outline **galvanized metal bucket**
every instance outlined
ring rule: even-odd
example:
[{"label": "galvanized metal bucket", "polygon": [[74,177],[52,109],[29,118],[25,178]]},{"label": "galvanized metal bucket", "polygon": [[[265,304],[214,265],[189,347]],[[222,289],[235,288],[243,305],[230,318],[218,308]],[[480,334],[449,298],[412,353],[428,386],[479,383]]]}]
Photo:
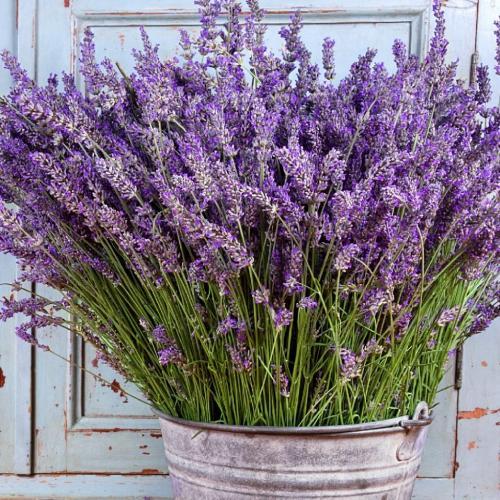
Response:
[{"label": "galvanized metal bucket", "polygon": [[403,417],[365,424],[324,427],[253,427],[198,423],[171,417],[158,412],[175,499],[204,500],[224,500],[288,498],[358,499],[369,500],[410,500],[430,420],[427,403],[419,403],[413,418]]}]

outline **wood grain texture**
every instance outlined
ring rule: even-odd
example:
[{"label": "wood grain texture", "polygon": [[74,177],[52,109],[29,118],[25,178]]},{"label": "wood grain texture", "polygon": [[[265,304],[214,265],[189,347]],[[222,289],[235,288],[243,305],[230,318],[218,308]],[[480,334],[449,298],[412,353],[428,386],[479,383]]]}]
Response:
[{"label": "wood grain texture", "polygon": [[487,332],[470,340],[464,352],[464,363],[463,386],[459,399],[457,451],[456,455],[457,467],[455,482],[456,499],[469,500],[492,500],[499,497],[500,461],[500,337],[499,333],[500,321],[496,321]]},{"label": "wood grain texture", "polygon": [[[462,500],[491,500],[500,498],[500,369],[500,319],[490,326],[487,332],[472,338],[465,346],[463,364],[463,383],[459,398],[459,405],[456,462],[455,498]],[[479,0],[478,11],[476,49],[479,55],[479,62],[488,65],[492,74],[495,63],[495,41],[493,23],[500,15],[500,0]],[[500,101],[500,76],[492,75],[492,97],[490,101],[490,105],[498,105]]]},{"label": "wood grain texture", "polygon": [[8,475],[0,477],[0,498],[4,500],[14,498],[35,499],[58,499],[69,498],[81,500],[85,499],[100,500],[108,499],[119,500],[133,500],[138,499],[142,500],[146,497],[152,500],[164,500],[172,498],[170,484],[167,476],[138,476],[102,475],[73,475],[69,476],[53,475],[36,476],[32,478]]},{"label": "wood grain texture", "polygon": [[[3,382],[0,388],[0,473],[9,472],[14,472],[14,419],[15,405],[14,407],[16,373],[15,368],[15,348],[16,340],[14,334],[15,323],[13,320],[0,324],[0,366],[3,376]],[[14,0],[0,2],[0,47],[14,52],[16,46],[16,5]],[[8,283],[13,281],[16,275],[15,262],[13,258],[5,255],[0,255],[0,283]],[[0,71],[0,93],[7,92],[11,80],[5,72]],[[8,286],[0,286],[0,296],[11,293]]]},{"label": "wood grain texture", "polygon": [[[27,475],[32,469],[31,442],[32,422],[32,377],[31,373],[32,349],[30,345],[17,339],[14,334],[16,325],[23,319],[19,316],[13,320],[0,325],[3,334],[0,344],[0,366],[3,375],[0,390],[0,409],[2,416],[0,427],[0,472],[13,472]],[[31,76],[35,76],[35,67],[34,63],[35,53],[34,35],[36,15],[35,2],[31,0],[8,1],[0,2],[0,18],[4,24],[0,32],[0,48],[6,48],[16,54]],[[17,279],[17,270],[14,259],[1,254],[0,259],[0,283],[11,283]],[[3,72],[0,76],[0,92],[7,91],[10,83],[8,75]],[[2,293],[10,294],[10,286],[1,286]],[[24,292],[20,292],[17,296],[25,296]]]},{"label": "wood grain texture", "polygon": [[[53,499],[70,498],[76,500],[99,500],[104,499],[115,500],[144,500],[145,496],[152,500],[168,500],[172,498],[171,482],[167,476],[134,476],[112,475],[106,476],[84,475],[58,476],[50,475],[44,475],[31,478],[12,476],[4,476],[0,482],[0,497],[4,500],[18,498],[33,499],[36,494],[38,499]],[[452,500],[454,496],[454,481],[450,479],[420,479],[417,483],[411,500]]]},{"label": "wood grain texture", "polygon": [[[15,359],[16,383],[14,404],[15,408],[14,425],[14,471],[19,474],[31,474],[34,468],[32,451],[34,423],[33,374],[34,347],[17,338],[15,344],[16,348]],[[37,0],[16,0],[16,53],[20,64],[24,67],[31,78],[37,81],[37,53],[39,48],[38,37],[38,25],[39,13]],[[32,283],[24,283],[25,291],[18,292],[20,297],[27,297],[31,296]],[[15,317],[16,324],[23,322],[26,318],[20,315]]]}]

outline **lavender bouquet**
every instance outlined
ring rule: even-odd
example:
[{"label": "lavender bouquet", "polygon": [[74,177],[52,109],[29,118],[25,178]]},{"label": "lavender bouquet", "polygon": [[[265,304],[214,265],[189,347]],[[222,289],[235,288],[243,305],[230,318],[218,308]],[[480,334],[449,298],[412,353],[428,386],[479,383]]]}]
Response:
[{"label": "lavender bouquet", "polygon": [[180,31],[181,57],[163,61],[143,30],[143,49],[134,51],[135,71],[129,75],[108,60],[96,62],[92,32],[87,31],[81,49],[80,71],[86,87],[82,94],[71,75],[50,78],[46,86],[36,85],[8,52],[1,56],[14,81],[11,93],[0,100],[0,250],[15,255],[23,272],[13,290],[21,290],[29,280],[59,289],[60,301],[49,300],[32,291],[28,298],[4,298],[1,319],[23,312],[29,319],[16,330],[19,336],[39,346],[34,330],[53,325],[74,330],[97,348],[102,358],[139,387],[153,406],[169,414],[193,420],[252,425],[309,426],[366,422],[412,413],[418,400],[433,402],[448,359],[467,337],[481,331],[498,315],[500,109],[487,107],[491,90],[486,67],[478,67],[476,84],[469,86],[455,79],[455,64],[446,64],[443,11],[435,2],[436,27],[427,56],[421,62],[398,40],[393,45],[396,72],[390,75],[371,48],[354,62],[347,77],[335,83],[334,40],[324,40],[322,72],[300,38],[301,21],[299,13],[280,31],[285,45],[280,57],[271,53],[264,43],[263,12],[254,0],[248,0],[249,14],[244,18],[238,1],[199,0],[201,32],[196,39]]}]

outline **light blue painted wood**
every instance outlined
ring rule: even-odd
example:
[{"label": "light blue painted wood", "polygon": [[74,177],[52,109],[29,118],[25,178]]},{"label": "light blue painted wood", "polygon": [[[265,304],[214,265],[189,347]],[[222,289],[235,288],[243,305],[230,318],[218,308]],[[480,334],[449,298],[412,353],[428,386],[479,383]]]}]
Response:
[{"label": "light blue painted wood", "polygon": [[[92,377],[44,352],[36,352],[34,461],[36,473],[45,473],[32,479],[0,476],[0,498],[16,493],[19,498],[38,496],[82,498],[136,497],[140,495],[167,498],[169,485],[166,476],[91,476],[77,473],[119,473],[164,472],[166,468],[157,424],[147,407],[111,391]],[[168,0],[19,0],[20,35],[3,27],[15,26],[15,1],[1,0],[0,5],[0,44],[14,48],[19,45],[24,64],[42,81],[51,73],[62,70],[74,71],[77,66],[77,50],[84,28],[90,26],[95,32],[98,55],[111,57],[130,69],[129,48],[139,45],[138,26],[145,25],[154,42],[160,42],[163,55],[175,53],[178,26],[196,30],[197,19],[192,1]],[[265,0],[260,4],[269,10],[269,41],[278,47],[277,31],[293,9],[301,6],[305,20],[304,32],[315,58],[319,60],[322,37],[330,35],[336,39],[336,61],[340,78],[356,56],[370,46],[379,48],[378,58],[391,65],[390,47],[395,36],[406,40],[412,52],[421,54],[428,42],[430,1],[426,0]],[[442,393],[430,437],[414,499],[453,498],[454,487],[457,392],[452,389]],[[448,0],[446,13],[451,60],[460,57],[459,75],[466,80],[469,75],[469,58],[474,53],[477,0]],[[53,329],[40,333],[40,340],[51,345],[54,350],[111,380],[125,382],[100,363],[95,366],[93,351],[62,331]],[[0,471],[14,471],[15,460],[4,452],[14,445],[9,433],[13,427],[12,389],[8,383],[0,392]],[[14,348],[0,344],[0,365],[5,364],[9,377],[14,378]],[[461,465],[463,481],[479,485],[470,491],[481,492],[481,486],[472,475],[477,470]],[[12,261],[0,259],[0,275],[12,273]],[[492,4],[484,9],[487,18],[498,5],[495,0],[487,0]],[[466,377],[475,377],[478,367],[468,364]],[[455,369],[452,365],[445,385],[453,381]],[[69,472],[76,475],[60,477],[45,474]],[[21,395],[25,393],[21,381],[18,387]],[[460,406],[466,400],[460,396]],[[52,293],[41,288],[42,293]],[[474,390],[464,385],[464,390]]]},{"label": "light blue painted wood", "polygon": [[[14,401],[15,399],[16,376],[15,363],[15,348],[16,340],[14,334],[14,321],[9,321],[0,326],[0,386],[0,429],[0,473],[14,472],[15,468],[14,463],[14,453],[15,445],[14,441],[15,409]],[[15,275],[15,268],[13,259],[3,255],[0,258],[0,282],[10,282]],[[0,295],[10,290],[6,287],[0,287]]]},{"label": "light blue painted wood", "polygon": [[49,500],[60,499],[117,500],[143,500],[148,497],[152,500],[164,500],[172,498],[170,484],[167,477],[157,476],[127,476],[112,475],[108,476],[82,475],[63,476],[45,475],[42,479],[9,475],[0,478],[0,496],[2,500],[18,498],[37,500],[45,499]]},{"label": "light blue painted wood", "polygon": [[[0,408],[3,418],[0,419],[0,472],[13,472],[26,474],[31,472],[31,434],[32,412],[31,363],[32,359],[31,346],[17,339],[14,335],[15,326],[22,319],[18,318],[2,325],[3,336],[0,345],[0,363],[2,387],[0,387]],[[32,22],[26,23],[27,19],[33,20],[32,0],[23,3],[12,0],[0,3],[0,17],[5,25],[0,32],[0,47],[6,48],[17,55],[30,73],[34,75],[34,48],[27,49],[27,39],[31,44],[34,26]],[[11,283],[17,278],[17,272],[15,262],[12,258],[2,255],[0,259],[0,283]],[[7,91],[10,82],[8,76],[3,72],[0,76],[0,91]],[[2,293],[10,293],[9,287],[2,286]]]},{"label": "light blue painted wood", "polygon": [[[0,472],[14,472],[14,422],[15,372],[15,341],[13,333],[14,327],[14,322],[10,321],[0,326],[0,438]],[[15,1],[0,2],[0,17],[2,26],[0,28],[0,47],[5,47],[14,52],[16,45],[15,12]],[[14,260],[4,255],[0,255],[0,283],[13,281],[15,275],[15,267]],[[4,73],[0,72],[0,92],[7,90],[10,84],[10,80]],[[9,293],[8,287],[0,287],[0,294]]]},{"label": "light blue painted wood", "polygon": [[[486,333],[473,337],[465,347],[463,363],[463,384],[460,393],[456,459],[457,467],[455,482],[455,496],[457,500],[491,500],[500,498],[500,340],[500,320],[496,320],[490,327]],[[495,39],[493,31],[493,21],[500,16],[500,0],[480,0],[479,5],[477,31],[477,48],[480,63],[487,64],[491,70],[495,67]],[[500,76],[494,75],[490,70],[492,91],[491,105],[500,105]]]},{"label": "light blue painted wood", "polygon": [[486,333],[471,339],[464,352],[464,374],[462,390],[459,401],[457,452],[457,466],[455,490],[457,499],[478,500],[492,500],[500,497],[499,491],[500,469],[500,344],[500,321],[496,321]]},{"label": "light blue painted wood", "polygon": [[434,479],[421,479],[417,480],[412,496],[412,500],[454,500],[454,479]]},{"label": "light blue painted wood", "polygon": [[[31,373],[33,354],[33,349],[31,345],[16,338],[15,368],[17,376],[15,393],[14,454],[14,469],[16,473],[28,474],[32,472],[32,423],[33,415],[32,392],[32,377],[27,375]],[[35,41],[37,25],[37,0],[16,0],[17,53],[18,59],[31,77],[36,78],[36,55],[37,45]],[[27,298],[31,293],[23,291],[18,294]],[[19,323],[23,321],[24,317],[18,316],[15,321]],[[28,283],[24,286],[29,290],[32,284]]]}]

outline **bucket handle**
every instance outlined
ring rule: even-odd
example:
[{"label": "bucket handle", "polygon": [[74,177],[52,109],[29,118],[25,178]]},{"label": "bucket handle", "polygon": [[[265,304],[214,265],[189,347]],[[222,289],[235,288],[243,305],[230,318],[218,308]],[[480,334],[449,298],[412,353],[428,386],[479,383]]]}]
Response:
[{"label": "bucket handle", "polygon": [[406,435],[403,441],[397,450],[396,455],[398,461],[407,461],[416,457],[421,453],[423,448],[427,431],[424,427],[429,425],[432,421],[427,403],[425,402],[420,402],[415,409],[412,419],[403,420],[399,423],[406,430]]},{"label": "bucket handle", "polygon": [[417,404],[412,419],[402,420],[400,423],[401,426],[405,428],[417,427],[421,427],[429,425],[432,420],[427,402],[422,401]]}]

